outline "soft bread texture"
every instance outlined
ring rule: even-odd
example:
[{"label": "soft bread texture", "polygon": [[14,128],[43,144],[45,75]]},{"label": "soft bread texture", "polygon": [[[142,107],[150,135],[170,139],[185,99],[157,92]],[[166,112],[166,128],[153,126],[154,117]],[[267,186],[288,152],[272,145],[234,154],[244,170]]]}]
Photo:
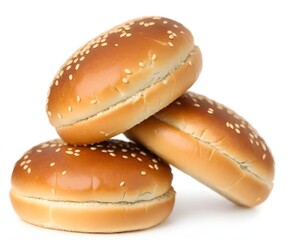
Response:
[{"label": "soft bread texture", "polygon": [[61,138],[70,144],[88,144],[102,141],[125,131],[165,107],[186,91],[197,79],[202,67],[202,57],[199,47],[195,45],[191,32],[181,24],[170,19],[158,17],[147,17],[129,21],[110,30],[90,41],[72,55],[61,68],[52,83],[47,100],[47,114],[51,123],[56,129]]},{"label": "soft bread texture", "polygon": [[68,145],[61,140],[53,140],[38,145],[29,150],[15,165],[12,175],[10,196],[13,207],[19,216],[27,222],[44,227],[70,231],[91,232],[117,232],[138,230],[151,227],[160,223],[168,217],[174,207],[175,193],[171,186],[172,176],[170,167],[158,157],[139,145],[118,140],[110,140],[87,146],[74,146]]},{"label": "soft bread texture", "polygon": [[167,107],[138,125],[126,132],[126,136],[133,140],[141,143],[169,163],[195,178],[229,199],[234,202],[241,205],[251,207],[258,205],[267,199],[273,187],[274,171],[274,160],[270,151],[265,141],[247,121],[229,108],[206,97],[195,93],[187,92]]}]

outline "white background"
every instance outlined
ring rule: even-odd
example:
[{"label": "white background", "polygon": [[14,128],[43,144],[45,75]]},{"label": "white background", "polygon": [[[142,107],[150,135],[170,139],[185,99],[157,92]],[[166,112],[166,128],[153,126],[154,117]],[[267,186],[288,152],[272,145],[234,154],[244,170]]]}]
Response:
[{"label": "white background", "polygon": [[[290,89],[287,85],[291,78],[291,9],[286,1],[192,1],[188,0],[170,1],[149,0],[145,1],[84,1],[11,1],[0,2],[0,128],[0,212],[1,240],[5,235],[7,239],[59,239],[157,239],[182,237],[186,239],[290,239],[290,180],[291,162],[289,158],[291,126],[289,114],[291,101]],[[246,118],[262,135],[273,152],[276,163],[276,173],[274,189],[267,201],[253,210],[237,207],[196,181],[175,169],[173,185],[177,192],[175,208],[170,217],[162,224],[149,230],[120,234],[89,234],[71,233],[44,229],[30,225],[21,221],[12,209],[9,198],[10,178],[14,163],[19,159],[26,150],[43,141],[58,137],[48,121],[45,112],[46,93],[55,74],[67,58],[79,47],[100,33],[131,18],[156,15],[172,18],[182,23],[190,29],[202,51],[204,62],[203,70],[197,82],[190,90],[203,94],[228,106]]]}]

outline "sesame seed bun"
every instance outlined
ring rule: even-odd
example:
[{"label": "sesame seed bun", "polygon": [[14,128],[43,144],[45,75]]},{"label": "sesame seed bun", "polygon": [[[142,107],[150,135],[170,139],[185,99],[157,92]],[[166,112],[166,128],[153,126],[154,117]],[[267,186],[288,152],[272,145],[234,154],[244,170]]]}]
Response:
[{"label": "sesame seed bun", "polygon": [[60,140],[54,140],[37,145],[30,150],[16,163],[12,174],[10,195],[12,204],[17,214],[24,220],[30,223],[44,227],[70,231],[87,232],[118,232],[138,230],[148,228],[160,223],[168,217],[174,207],[175,193],[171,186],[172,176],[170,167],[158,157],[142,147],[135,144],[116,140],[110,140],[88,146],[70,146]]},{"label": "sesame seed bun", "polygon": [[236,203],[244,206],[253,207],[263,202],[267,198],[271,191],[273,186],[274,170],[274,161],[271,153],[265,141],[257,132],[246,120],[230,109],[204,96],[188,92],[183,95],[166,108],[146,120],[140,124],[129,130],[126,134],[129,138],[141,143],[169,163],[210,187],[227,198]]},{"label": "sesame seed bun", "polygon": [[170,19],[158,17],[146,17],[126,22],[98,36],[87,43],[72,55],[60,69],[51,85],[47,100],[47,114],[50,122],[55,128],[61,138],[65,141],[72,144],[88,144],[103,141],[127,130],[168,105],[187,90],[197,79],[202,67],[202,57],[199,47],[195,45],[191,32],[181,24]]}]

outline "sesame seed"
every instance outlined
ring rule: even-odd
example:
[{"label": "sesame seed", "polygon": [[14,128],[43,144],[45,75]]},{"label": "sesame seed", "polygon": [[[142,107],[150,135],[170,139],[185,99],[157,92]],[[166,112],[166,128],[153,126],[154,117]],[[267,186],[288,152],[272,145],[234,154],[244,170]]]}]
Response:
[{"label": "sesame seed", "polygon": [[116,47],[120,45],[116,43],[113,45],[116,46]]},{"label": "sesame seed", "polygon": [[254,139],[254,135],[251,133],[249,133],[249,136],[253,139]]},{"label": "sesame seed", "polygon": [[181,30],[180,32],[181,34],[185,34],[184,31]]},{"label": "sesame seed", "polygon": [[51,117],[51,115],[52,115],[50,111],[47,111],[48,116]]},{"label": "sesame seed", "polygon": [[60,148],[58,148],[54,151],[57,152],[58,152],[62,149]]},{"label": "sesame seed", "polygon": [[168,44],[171,48],[172,47],[174,46],[172,42],[168,42]]},{"label": "sesame seed", "polygon": [[146,175],[146,171],[141,171],[141,175],[144,175],[142,176]]},{"label": "sesame seed", "polygon": [[62,175],[65,175],[67,172],[68,171],[62,171]]},{"label": "sesame seed", "polygon": [[138,157],[137,158],[138,161],[142,161],[142,159]]},{"label": "sesame seed", "polygon": [[43,143],[45,144],[42,144],[41,148],[45,148],[49,146],[49,144],[47,143]]},{"label": "sesame seed", "polygon": [[154,164],[155,169],[158,170],[159,170],[159,168],[157,164]]},{"label": "sesame seed", "polygon": [[147,155],[144,151],[140,151],[140,154],[146,156]]},{"label": "sesame seed", "polygon": [[53,187],[51,190],[52,194],[54,194],[55,196],[56,192],[54,188]]},{"label": "sesame seed", "polygon": [[174,24],[173,26],[176,28],[178,28],[178,25]]},{"label": "sesame seed", "polygon": [[131,70],[126,68],[124,71],[125,71],[125,73],[129,75],[133,73],[132,72]]},{"label": "sesame seed", "polygon": [[70,65],[66,67],[66,71],[67,70],[71,69],[71,65]]},{"label": "sesame seed", "polygon": [[152,60],[155,61],[157,58],[156,54],[153,54],[152,56]]},{"label": "sesame seed", "polygon": [[207,112],[210,114],[213,114],[214,111],[213,108],[208,108]]},{"label": "sesame seed", "polygon": [[125,78],[122,78],[122,82],[124,83],[128,83],[129,82],[127,78],[123,77]]},{"label": "sesame seed", "polygon": [[132,158],[133,157],[136,157],[138,155],[135,153],[131,153]]},{"label": "sesame seed", "polygon": [[200,107],[200,104],[196,103],[194,104],[193,105],[193,106],[198,107]]},{"label": "sesame seed", "polygon": [[80,59],[76,58],[74,58],[76,59],[72,62],[75,63]]},{"label": "sesame seed", "polygon": [[257,141],[256,140],[256,145],[259,146],[259,142]]},{"label": "sesame seed", "polygon": [[165,86],[168,82],[168,79],[163,79],[162,82]]},{"label": "sesame seed", "polygon": [[121,157],[127,159],[129,157],[126,155],[124,155]]},{"label": "sesame seed", "polygon": [[68,151],[64,152],[70,155],[72,155],[74,152],[70,150],[66,150]]},{"label": "sesame seed", "polygon": [[240,130],[237,128],[235,128],[235,131],[238,133],[240,133]]},{"label": "sesame seed", "polygon": [[98,102],[96,101],[98,100],[94,99],[90,101],[90,104],[96,104]]},{"label": "sesame seed", "polygon": [[67,66],[72,64],[73,62],[73,60],[71,58],[66,64]]},{"label": "sesame seed", "polygon": [[131,33],[127,33],[126,36],[126,37],[130,37],[132,34]]},{"label": "sesame seed", "polygon": [[128,150],[124,148],[120,150],[123,152],[127,152]]},{"label": "sesame seed", "polygon": [[238,128],[240,128],[240,125],[236,123],[235,122],[235,127]]},{"label": "sesame seed", "polygon": [[138,24],[141,25],[145,24],[144,23],[144,21],[142,21]]},{"label": "sesame seed", "polygon": [[72,106],[68,106],[68,111],[71,112],[72,110]]},{"label": "sesame seed", "polygon": [[74,155],[75,156],[80,156],[80,154],[75,152]]},{"label": "sesame seed", "polygon": [[28,168],[27,171],[29,173],[31,173],[31,168]]},{"label": "sesame seed", "polygon": [[81,101],[81,100],[80,96],[77,96],[76,99],[79,104]]},{"label": "sesame seed", "polygon": [[115,154],[111,152],[112,153],[108,153],[112,156],[116,156],[116,154]]},{"label": "sesame seed", "polygon": [[181,105],[181,102],[177,101],[174,103],[177,105]]},{"label": "sesame seed", "polygon": [[253,143],[254,142],[252,138],[249,139],[249,140],[252,145]]},{"label": "sesame seed", "polygon": [[107,45],[109,43],[105,42],[100,45],[103,47]]},{"label": "sesame seed", "polygon": [[142,67],[146,66],[145,65],[144,62],[139,62],[139,66]]},{"label": "sesame seed", "polygon": [[97,148],[95,147],[90,147],[90,150],[97,150]]},{"label": "sesame seed", "polygon": [[260,142],[262,147],[265,152],[267,149],[266,145],[261,141],[262,142]]},{"label": "sesame seed", "polygon": [[266,156],[265,152],[262,156],[262,159],[265,160]]},{"label": "sesame seed", "polygon": [[192,64],[192,63],[189,59],[188,64],[190,67]]},{"label": "sesame seed", "polygon": [[152,169],[154,169],[153,165],[149,164],[148,166]]},{"label": "sesame seed", "polygon": [[125,182],[123,181],[120,182],[120,187],[124,186],[125,184]]},{"label": "sesame seed", "polygon": [[55,86],[58,86],[59,82],[58,80],[55,80]]},{"label": "sesame seed", "polygon": [[26,170],[28,167],[28,165],[24,165],[23,168],[23,170]]},{"label": "sesame seed", "polygon": [[157,163],[159,162],[157,160],[153,158],[152,161],[152,162]]},{"label": "sesame seed", "polygon": [[61,114],[59,112],[57,115],[59,119],[62,119],[63,118]]},{"label": "sesame seed", "polygon": [[50,164],[51,167],[55,166],[55,164],[56,163],[52,162]]},{"label": "sesame seed", "polygon": [[26,164],[26,161],[22,161],[20,164],[20,168],[21,167]]},{"label": "sesame seed", "polygon": [[173,35],[169,35],[169,39],[174,39],[174,36]]},{"label": "sesame seed", "polygon": [[167,30],[167,34],[171,35],[173,32],[171,30]]},{"label": "sesame seed", "polygon": [[37,149],[37,150],[35,151],[39,153],[43,151],[41,149]]},{"label": "sesame seed", "polygon": [[165,20],[164,19],[163,24],[167,24],[169,22]]},{"label": "sesame seed", "polygon": [[80,66],[80,64],[76,64],[75,69],[76,70],[78,70]]},{"label": "sesame seed", "polygon": [[32,161],[30,159],[26,161],[26,164],[28,164]]},{"label": "sesame seed", "polygon": [[[80,61],[83,61],[85,58],[85,56],[82,56],[80,59]],[[93,48],[95,46],[94,44]]]}]

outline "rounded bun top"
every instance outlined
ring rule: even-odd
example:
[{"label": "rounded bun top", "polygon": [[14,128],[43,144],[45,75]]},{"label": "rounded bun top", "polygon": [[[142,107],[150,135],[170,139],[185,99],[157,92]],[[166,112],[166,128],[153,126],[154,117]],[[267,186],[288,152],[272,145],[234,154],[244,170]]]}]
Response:
[{"label": "rounded bun top", "polygon": [[148,200],[163,195],[171,188],[172,174],[169,166],[156,156],[147,150],[140,146],[130,142],[125,142],[118,140],[110,140],[87,146],[72,146],[68,145],[61,140],[53,140],[38,145],[29,150],[15,165],[12,175],[12,190],[18,194],[23,196],[51,200],[75,201],[128,202],[134,202],[142,200]]},{"label": "rounded bun top", "polygon": [[274,169],[274,160],[270,150],[264,139],[258,133],[254,127],[242,117],[232,110],[221,104],[204,96],[195,93],[187,92],[175,101],[168,107],[157,113],[155,117],[174,126],[182,131],[191,135],[195,138],[223,154],[240,166],[243,171],[266,183],[271,189],[273,185]]},{"label": "rounded bun top", "polygon": [[51,123],[55,127],[64,127],[89,118],[103,112],[120,103],[127,100],[135,94],[154,84],[185,63],[190,66],[191,62],[187,60],[194,50],[195,46],[191,32],[181,24],[170,19],[159,17],[146,17],[126,22],[98,36],[87,43],[72,55],[60,69],[56,75],[51,85],[47,100],[47,114]]}]

